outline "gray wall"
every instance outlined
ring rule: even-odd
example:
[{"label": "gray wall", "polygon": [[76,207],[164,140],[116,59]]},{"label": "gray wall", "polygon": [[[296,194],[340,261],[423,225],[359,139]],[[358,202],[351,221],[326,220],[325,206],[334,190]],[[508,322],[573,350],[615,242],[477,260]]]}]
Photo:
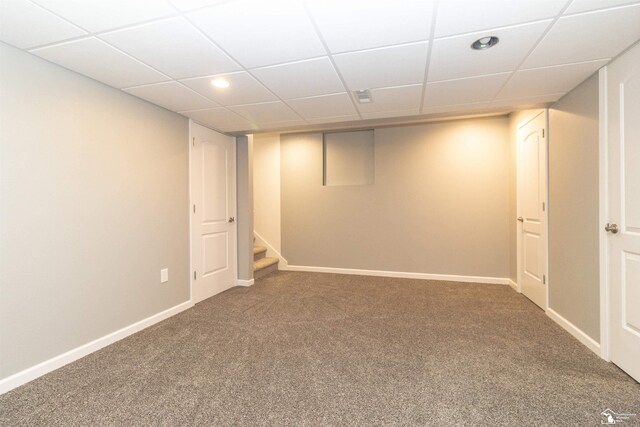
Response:
[{"label": "gray wall", "polygon": [[363,186],[323,187],[322,182],[322,134],[284,135],[281,140],[281,174],[282,240],[283,256],[293,265],[379,270],[439,274],[503,277],[509,276],[509,166],[509,118],[499,117],[411,126],[375,129],[375,181],[373,185]]},{"label": "gray wall", "polygon": [[[185,118],[0,43],[0,379],[8,376],[188,300],[189,296],[188,155],[188,123]],[[169,282],[160,285],[161,268],[169,268]]]},{"label": "gray wall", "polygon": [[596,73],[557,102],[550,108],[549,129],[549,306],[596,341],[600,340],[599,297],[599,176],[598,146],[599,142],[598,101],[598,74]]}]

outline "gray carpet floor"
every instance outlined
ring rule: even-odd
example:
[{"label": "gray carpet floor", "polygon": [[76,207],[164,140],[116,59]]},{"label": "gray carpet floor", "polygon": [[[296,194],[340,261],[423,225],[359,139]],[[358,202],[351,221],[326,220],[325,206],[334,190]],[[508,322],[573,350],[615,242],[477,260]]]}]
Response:
[{"label": "gray carpet floor", "polygon": [[506,286],[307,273],[279,272],[261,279],[251,288],[233,288],[180,314],[10,392],[0,397],[0,426],[132,426],[137,425],[268,426],[337,426],[408,425],[435,426],[597,426],[603,409],[639,414],[624,425],[640,425],[640,386],[614,365],[605,363],[544,315],[535,305]]}]

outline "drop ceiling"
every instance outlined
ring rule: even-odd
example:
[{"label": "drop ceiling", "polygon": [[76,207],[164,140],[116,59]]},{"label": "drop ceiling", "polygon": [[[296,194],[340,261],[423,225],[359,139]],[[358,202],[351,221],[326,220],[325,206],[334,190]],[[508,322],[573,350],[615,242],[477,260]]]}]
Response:
[{"label": "drop ceiling", "polygon": [[[395,118],[420,120],[443,115],[503,111],[554,102],[640,38],[640,1],[616,0],[191,0],[0,0],[0,40],[223,132],[238,133],[302,128],[306,126],[390,122]],[[469,49],[473,41],[486,36],[499,36],[500,44],[482,52]],[[369,89],[373,103],[358,104],[352,91]],[[220,76],[231,83],[227,89],[214,88],[209,81]]]}]

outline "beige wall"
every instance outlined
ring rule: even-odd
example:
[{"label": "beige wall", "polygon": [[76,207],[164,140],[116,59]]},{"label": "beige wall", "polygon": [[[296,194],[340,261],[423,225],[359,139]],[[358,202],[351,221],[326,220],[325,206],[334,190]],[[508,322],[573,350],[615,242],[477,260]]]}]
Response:
[{"label": "beige wall", "polygon": [[[261,237],[274,249],[279,252],[281,251],[280,178],[280,135],[255,135],[254,140],[254,167],[253,171],[254,191],[254,230]],[[268,254],[273,257],[277,254]]]},{"label": "beige wall", "polygon": [[238,263],[238,279],[243,280],[249,280],[253,279],[253,232],[254,227],[253,216],[253,207],[254,203],[253,192],[253,143],[254,135],[249,135],[236,138],[237,204],[237,235],[238,243],[237,247]]},{"label": "beige wall", "polygon": [[598,101],[598,77],[596,73],[553,105],[550,110],[549,147],[549,307],[567,319],[596,341],[600,340],[599,297],[599,175],[598,147],[599,142]]},{"label": "beige wall", "polygon": [[[0,43],[0,379],[6,377],[188,300],[189,296],[188,124],[185,118]],[[169,282],[160,285],[161,268],[169,268]]]},{"label": "beige wall", "polygon": [[361,269],[438,274],[497,277],[506,278],[509,274],[509,118],[498,117],[413,126],[381,128],[375,130],[375,183],[367,186],[323,187],[322,182],[322,134],[283,135],[281,139],[282,243],[283,255],[291,265]]}]

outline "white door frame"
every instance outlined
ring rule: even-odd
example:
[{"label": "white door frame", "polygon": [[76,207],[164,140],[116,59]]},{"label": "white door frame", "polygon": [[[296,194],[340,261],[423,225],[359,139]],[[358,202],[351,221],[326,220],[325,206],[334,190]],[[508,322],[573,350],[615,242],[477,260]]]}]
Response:
[{"label": "white door frame", "polygon": [[[549,156],[548,131],[549,118],[548,109],[544,109],[534,110],[528,117],[517,124],[516,129],[516,172],[515,176],[516,182],[516,215],[519,215],[521,204],[519,189],[519,174],[520,144],[520,129],[541,114],[545,115],[545,132],[544,143],[545,147],[544,160],[545,167],[544,168],[543,184],[544,194],[543,200],[545,204],[545,208],[543,213],[544,219],[544,224],[543,228],[544,232],[545,264],[544,273],[546,280],[546,291],[544,312],[547,312],[549,305],[549,251],[548,214],[549,206],[548,199],[549,195],[548,186],[549,181],[548,177],[549,173],[548,160]],[[522,293],[522,260],[521,262],[522,249],[521,224],[516,221],[516,237],[517,279],[516,290]]]},{"label": "white door frame", "polygon": [[[603,224],[607,221],[608,215],[608,186],[609,182],[608,177],[608,132],[607,81],[607,65],[599,70],[599,225]],[[609,255],[607,234],[601,226],[599,228],[600,266],[600,357],[606,361],[610,361],[609,347],[609,307],[610,303],[609,292],[609,274],[608,265]]]},{"label": "white door frame", "polygon": [[[193,305],[194,270],[192,249],[193,245],[193,235],[192,231],[193,227],[193,212],[192,208],[193,204],[192,195],[193,185],[191,177],[191,174],[193,166],[193,157],[194,137],[192,133],[193,125],[197,123],[191,119],[189,119],[188,141],[189,165],[188,169],[189,177],[188,186],[189,184],[189,203],[188,207],[189,217],[189,279],[189,300]],[[236,262],[233,267],[234,277],[234,283],[238,283],[238,263],[236,258]],[[237,185],[233,185],[234,199],[237,205]],[[233,155],[233,161],[235,164],[237,154],[234,148]],[[238,234],[236,231],[236,249],[237,247]],[[236,139],[234,136],[234,146]],[[235,183],[236,177],[233,177]],[[198,123],[201,126],[206,127],[208,126],[201,125]]]},{"label": "white door frame", "polygon": [[193,188],[192,180],[193,154],[194,138],[192,132],[194,122],[192,119],[188,119],[188,163],[189,161],[188,170],[188,201],[189,233],[189,301],[193,304],[194,271],[193,266],[193,212],[192,208],[193,204],[192,196]]}]

